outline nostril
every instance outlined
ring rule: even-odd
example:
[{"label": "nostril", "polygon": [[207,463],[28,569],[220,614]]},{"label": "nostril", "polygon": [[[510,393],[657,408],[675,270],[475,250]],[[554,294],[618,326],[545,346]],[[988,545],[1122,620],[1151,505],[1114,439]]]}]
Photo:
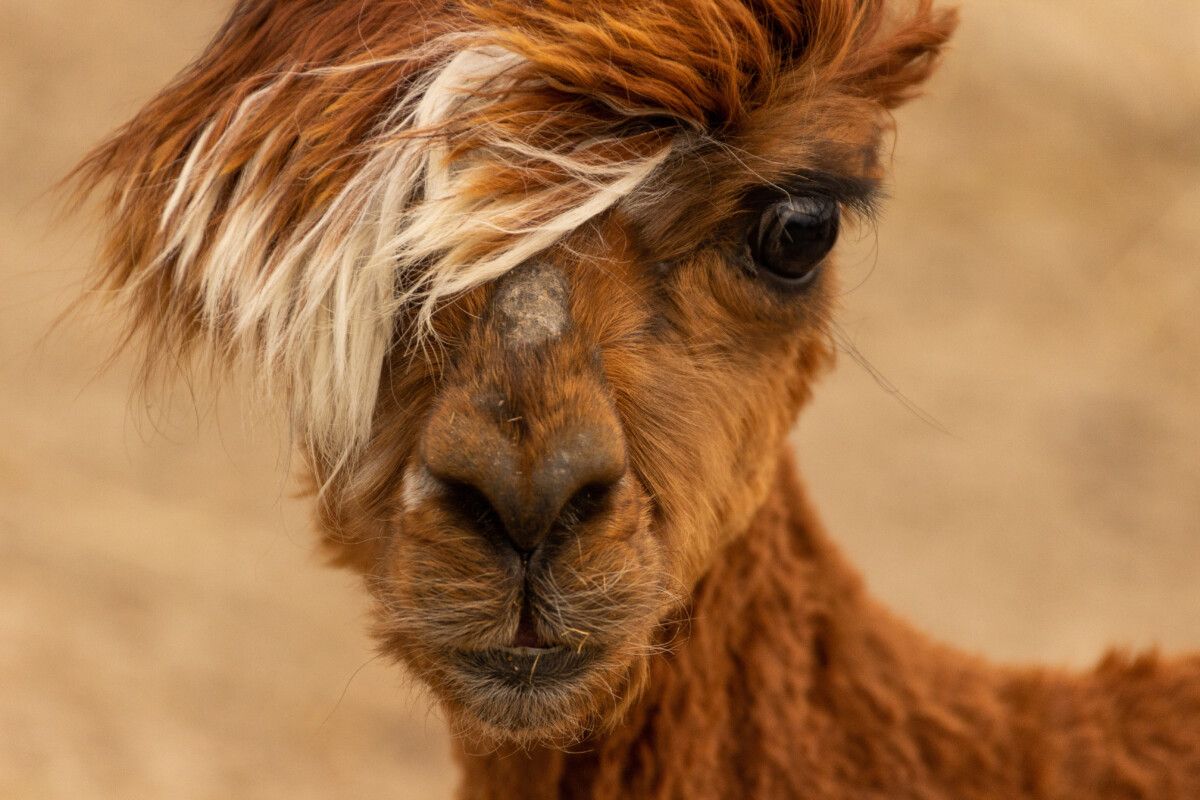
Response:
[{"label": "nostril", "polygon": [[485,493],[477,487],[469,483],[455,480],[442,480],[448,501],[448,507],[458,514],[467,525],[483,534],[487,539],[507,547],[512,547],[502,517]]},{"label": "nostril", "polygon": [[557,510],[544,517],[542,523],[532,520],[508,523],[505,517],[483,490],[473,484],[459,480],[441,478],[447,508],[458,517],[463,525],[477,532],[502,550],[513,551],[523,559],[528,559],[552,530],[571,531],[604,513],[608,507],[616,482],[604,480],[591,481],[578,488]]},{"label": "nostril", "polygon": [[596,481],[584,485],[568,498],[559,512],[556,522],[558,526],[569,529],[585,523],[603,511],[607,506],[616,482]]}]

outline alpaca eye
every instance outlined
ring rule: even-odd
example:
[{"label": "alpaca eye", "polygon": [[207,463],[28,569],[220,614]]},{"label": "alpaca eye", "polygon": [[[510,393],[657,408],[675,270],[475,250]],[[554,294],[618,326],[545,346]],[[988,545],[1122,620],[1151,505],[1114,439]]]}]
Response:
[{"label": "alpaca eye", "polygon": [[750,254],[758,271],[791,288],[801,288],[811,283],[819,272],[819,266],[836,242],[839,229],[839,206],[832,198],[817,195],[788,198],[765,209],[757,224],[750,232],[749,243]]}]

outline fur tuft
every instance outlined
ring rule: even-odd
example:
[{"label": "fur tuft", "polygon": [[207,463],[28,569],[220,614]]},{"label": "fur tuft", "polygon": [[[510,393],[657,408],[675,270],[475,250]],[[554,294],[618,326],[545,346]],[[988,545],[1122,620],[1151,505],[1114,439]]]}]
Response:
[{"label": "fur tuft", "polygon": [[729,133],[786,82],[818,81],[877,92],[880,106],[893,106],[922,74],[953,22],[921,1],[911,22],[884,38],[882,0],[799,3],[776,0],[694,0],[657,6],[624,2],[474,2],[454,11],[433,0],[388,0],[379,3],[243,0],[202,58],[80,166],[76,175],[85,191],[108,185],[106,211],[111,227],[100,284],[125,298],[134,329],[148,333],[147,364],[176,364],[199,352],[218,365],[248,364],[262,380],[264,394],[285,396],[300,439],[326,462],[338,463],[357,452],[369,436],[384,361],[400,333],[417,346],[442,304],[503,274],[617,205],[638,203],[638,191],[670,155],[686,153],[696,139]]}]

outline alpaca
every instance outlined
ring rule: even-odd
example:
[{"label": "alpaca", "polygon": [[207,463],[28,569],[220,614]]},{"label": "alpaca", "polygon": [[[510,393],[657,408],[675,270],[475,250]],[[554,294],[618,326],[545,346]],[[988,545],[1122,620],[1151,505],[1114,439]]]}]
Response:
[{"label": "alpaca", "polygon": [[360,574],[373,601],[379,647],[431,688],[455,734],[464,798],[1200,798],[1200,659],[1110,656],[1088,674],[994,666],[933,642],[873,602],[812,513],[784,439],[817,376],[833,361],[834,245],[845,224],[869,221],[879,202],[891,110],[912,97],[934,68],[957,18],[926,0],[375,0],[241,0],[202,56],[78,167],[81,192],[102,191],[108,232],[97,283],[123,304],[148,374],[183,363],[251,368],[263,396],[286,408],[312,481],[320,530],[331,560]]}]

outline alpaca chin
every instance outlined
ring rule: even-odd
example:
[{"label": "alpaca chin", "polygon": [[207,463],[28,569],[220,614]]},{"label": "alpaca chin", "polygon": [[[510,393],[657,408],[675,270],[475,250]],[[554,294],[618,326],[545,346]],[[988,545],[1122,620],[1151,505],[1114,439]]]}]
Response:
[{"label": "alpaca chin", "polygon": [[587,668],[567,681],[533,681],[523,685],[493,677],[484,679],[459,671],[450,694],[440,692],[453,729],[471,741],[528,748],[536,746],[565,747],[583,740],[593,733],[607,731],[620,723],[629,707],[638,699],[646,683],[648,656],[643,653],[626,660],[612,656],[594,660]]}]

